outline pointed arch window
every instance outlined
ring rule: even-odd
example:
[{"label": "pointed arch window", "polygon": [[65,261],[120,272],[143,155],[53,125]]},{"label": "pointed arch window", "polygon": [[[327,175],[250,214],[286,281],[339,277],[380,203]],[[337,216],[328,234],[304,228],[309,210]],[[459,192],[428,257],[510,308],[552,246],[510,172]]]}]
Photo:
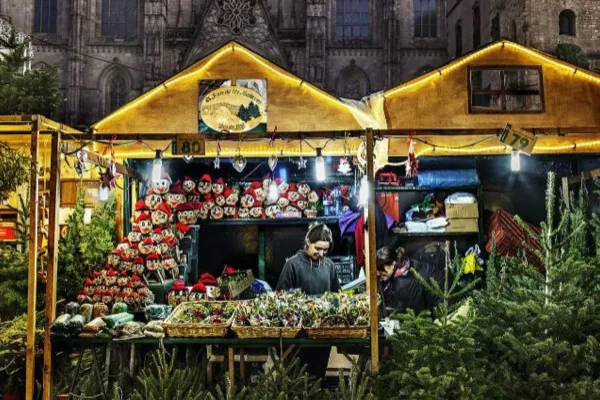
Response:
[{"label": "pointed arch window", "polygon": [[353,39],[369,39],[369,16],[370,0],[336,0],[336,40]]},{"label": "pointed arch window", "polygon": [[432,38],[437,37],[437,0],[414,0],[414,36],[421,38]]},{"label": "pointed arch window", "polygon": [[108,36],[118,38],[131,38],[135,36],[136,32],[136,0],[102,0],[102,9],[101,32],[101,36]]},{"label": "pointed arch window", "polygon": [[33,29],[34,33],[56,33],[57,13],[57,0],[35,0],[34,7],[34,20]]},{"label": "pointed arch window", "polygon": [[576,18],[575,13],[571,10],[566,9],[562,11],[559,15],[559,34],[561,35],[576,36]]},{"label": "pointed arch window", "polygon": [[474,49],[479,47],[481,43],[481,14],[479,5],[476,5],[473,9],[473,47]]},{"label": "pointed arch window", "polygon": [[126,103],[127,91],[127,87],[125,79],[121,75],[116,75],[111,79],[108,90],[109,100],[109,112],[112,112],[124,105]]},{"label": "pointed arch window", "polygon": [[456,57],[458,57],[462,56],[463,52],[463,47],[462,26],[460,22],[456,24],[455,29],[455,39]]}]

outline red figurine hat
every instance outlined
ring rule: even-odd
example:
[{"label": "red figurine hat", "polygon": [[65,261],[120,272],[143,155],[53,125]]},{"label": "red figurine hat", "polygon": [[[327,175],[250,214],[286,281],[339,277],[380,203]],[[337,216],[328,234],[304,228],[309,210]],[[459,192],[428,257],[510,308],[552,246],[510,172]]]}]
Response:
[{"label": "red figurine hat", "polygon": [[147,238],[146,239],[142,241],[142,245],[154,245],[154,241],[149,237]]},{"label": "red figurine hat", "polygon": [[179,194],[184,195],[186,194],[182,186],[181,187],[181,183],[178,179],[173,185],[171,185],[169,192],[173,194]]},{"label": "red figurine hat", "polygon": [[162,228],[158,227],[156,228],[151,232],[157,234],[162,234]]},{"label": "red figurine hat", "polygon": [[95,278],[101,276],[100,272],[96,271],[95,270],[92,274],[93,277]]},{"label": "red figurine hat", "polygon": [[179,290],[184,289],[186,288],[185,284],[183,280],[177,280],[171,287],[169,290]]},{"label": "red figurine hat", "polygon": [[114,269],[110,268],[112,269],[109,269],[107,275],[111,277],[116,277],[117,275],[117,274]]},{"label": "red figurine hat", "polygon": [[89,278],[86,278],[84,282],[84,286],[89,286],[93,285],[93,281]]},{"label": "red figurine hat", "polygon": [[140,226],[133,226],[135,227],[131,230],[134,232],[141,232],[140,228],[138,227]]},{"label": "red figurine hat", "polygon": [[136,211],[145,211],[149,210],[148,207],[147,207],[144,199],[140,199],[136,202],[135,207]]},{"label": "red figurine hat", "polygon": [[170,181],[168,182],[172,182],[171,179],[170,175],[168,173],[164,172],[163,172],[161,176],[161,179],[164,179]]},{"label": "red figurine hat", "polygon": [[[172,239],[167,242],[167,243],[170,248],[172,248],[176,246],[177,245],[177,241],[173,239]],[[183,225],[186,226],[188,225]]]},{"label": "red figurine hat", "polygon": [[128,238],[129,237],[124,237],[120,242],[121,244],[126,243],[126,244],[130,244],[130,242]]},{"label": "red figurine hat", "polygon": [[121,277],[128,277],[128,275],[127,271],[121,271],[120,274]]},{"label": "red figurine hat", "polygon": [[150,253],[146,258],[146,260],[158,260],[160,259],[158,254],[156,253]]},{"label": "red figurine hat", "polygon": [[208,193],[204,195],[204,201],[207,202],[212,201],[214,200],[212,194],[210,193]]},{"label": "red figurine hat", "polygon": [[161,203],[157,206],[156,211],[161,211],[165,213],[169,216],[171,216],[171,210],[169,206],[165,203],[163,203],[165,202]]},{"label": "red figurine hat", "polygon": [[224,185],[224,182],[222,178],[220,177],[213,183],[217,184]]},{"label": "red figurine hat", "polygon": [[211,182],[212,184],[212,179],[210,175],[208,174],[204,174],[200,179],[201,182]]},{"label": "red figurine hat", "polygon": [[120,257],[122,255],[122,251],[117,249],[115,249],[111,251],[112,256],[113,255],[116,255]]},{"label": "red figurine hat", "polygon": [[250,189],[253,189],[262,188],[262,184],[260,183],[261,182],[256,181],[252,182],[252,183],[250,187]]},{"label": "red figurine hat", "polygon": [[192,287],[191,292],[199,292],[206,293],[206,287],[202,282],[198,282]]},{"label": "red figurine hat", "polygon": [[187,225],[181,223],[177,223],[176,225],[176,229],[181,231],[185,233],[187,233],[190,229],[191,228]]},{"label": "red figurine hat", "polygon": [[195,206],[191,203],[187,202],[182,204],[177,205],[176,210],[177,211],[189,211],[194,210]]},{"label": "red figurine hat", "polygon": [[136,257],[133,261],[134,264],[143,264],[144,262],[144,258],[140,256]]},{"label": "red figurine hat", "polygon": [[233,189],[229,187],[227,187],[226,189],[225,187],[223,194],[225,197],[226,198],[232,194],[233,193]]},{"label": "red figurine hat", "polygon": [[217,284],[217,282],[215,278],[209,273],[203,273],[200,278],[200,282],[204,284],[205,285],[209,285],[216,286]]},{"label": "red figurine hat", "polygon": [[[146,220],[151,221],[151,216],[145,213],[142,213],[136,218],[135,223],[138,224],[142,221]],[[162,202],[161,205],[163,204]],[[135,228],[134,229],[135,231]]]},{"label": "red figurine hat", "polygon": [[296,183],[291,183],[289,187],[288,192],[297,192],[297,190]]}]

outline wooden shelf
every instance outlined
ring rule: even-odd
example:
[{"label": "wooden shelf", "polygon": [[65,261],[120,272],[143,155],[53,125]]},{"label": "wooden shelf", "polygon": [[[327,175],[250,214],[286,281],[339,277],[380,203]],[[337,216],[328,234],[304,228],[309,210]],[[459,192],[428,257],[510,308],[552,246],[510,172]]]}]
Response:
[{"label": "wooden shelf", "polygon": [[322,217],[320,218],[290,218],[268,219],[232,219],[210,220],[204,220],[193,226],[213,225],[224,226],[255,225],[281,226],[290,225],[307,225],[313,222],[322,222],[328,224],[338,223],[339,217]]},{"label": "wooden shelf", "polygon": [[469,236],[475,236],[479,235],[479,232],[445,232],[441,233],[431,232],[393,232],[394,235],[401,237],[407,237],[409,238],[414,237],[418,238],[419,237],[425,237],[423,238],[432,237],[446,237]]},{"label": "wooden shelf", "polygon": [[477,185],[475,186],[462,186],[442,188],[423,187],[403,186],[377,186],[375,189],[376,192],[416,192],[449,191],[472,190],[477,190],[481,187]]}]

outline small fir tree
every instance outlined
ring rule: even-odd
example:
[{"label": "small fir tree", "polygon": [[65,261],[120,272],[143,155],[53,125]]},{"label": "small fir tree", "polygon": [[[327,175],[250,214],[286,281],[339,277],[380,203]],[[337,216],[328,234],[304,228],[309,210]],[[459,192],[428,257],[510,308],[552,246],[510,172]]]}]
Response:
[{"label": "small fir tree", "polygon": [[565,61],[579,67],[587,69],[589,68],[589,63],[588,58],[584,50],[580,47],[574,44],[566,43],[561,43],[557,45],[556,52],[556,57],[561,60]]},{"label": "small fir tree", "polygon": [[96,207],[92,216],[89,224],[84,226],[83,231],[83,240],[81,243],[81,251],[83,260],[82,269],[79,273],[84,277],[91,276],[92,272],[97,270],[105,264],[108,254],[115,248],[116,226],[115,220],[116,216],[115,198],[112,194],[107,201],[99,203]]}]

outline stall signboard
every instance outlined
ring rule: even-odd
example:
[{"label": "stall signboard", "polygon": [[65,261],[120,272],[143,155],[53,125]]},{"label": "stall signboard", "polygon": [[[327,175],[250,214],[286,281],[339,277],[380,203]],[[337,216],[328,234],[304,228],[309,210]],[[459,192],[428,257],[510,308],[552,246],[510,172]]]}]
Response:
[{"label": "stall signboard", "polygon": [[233,133],[250,132],[265,132],[267,120],[267,83],[265,79],[240,79],[235,81],[229,80],[199,80],[199,133],[206,133],[229,132]]},{"label": "stall signboard", "polygon": [[17,233],[15,229],[15,225],[12,223],[0,223],[0,241],[15,241],[17,238]]},{"label": "stall signboard", "polygon": [[205,155],[205,141],[203,137],[199,135],[179,135],[173,148],[173,155],[196,156]]},{"label": "stall signboard", "polygon": [[512,147],[513,149],[518,150],[527,154],[531,154],[535,145],[537,138],[532,134],[527,132],[520,129],[514,128],[511,124],[507,124],[501,134],[499,140],[503,143],[507,145]]}]

